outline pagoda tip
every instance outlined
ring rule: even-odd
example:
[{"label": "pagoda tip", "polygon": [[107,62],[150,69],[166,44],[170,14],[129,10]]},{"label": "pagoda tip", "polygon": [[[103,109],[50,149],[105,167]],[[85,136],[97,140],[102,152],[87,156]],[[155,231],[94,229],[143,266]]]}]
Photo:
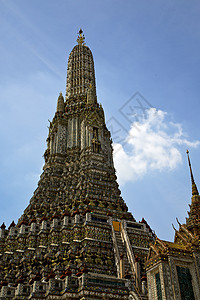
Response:
[{"label": "pagoda tip", "polygon": [[191,177],[192,189],[192,196],[199,195],[199,193],[196,185],[194,179],[192,169],[189,155],[189,151],[187,149],[186,154],[187,152],[188,161],[190,172]]},{"label": "pagoda tip", "polygon": [[79,34],[77,39],[78,45],[85,45],[85,37],[83,33],[83,29],[82,31],[81,27],[78,33]]}]

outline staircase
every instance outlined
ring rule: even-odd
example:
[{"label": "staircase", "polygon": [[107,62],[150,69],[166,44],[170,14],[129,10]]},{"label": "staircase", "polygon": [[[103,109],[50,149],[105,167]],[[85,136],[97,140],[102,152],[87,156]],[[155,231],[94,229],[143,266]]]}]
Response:
[{"label": "staircase", "polygon": [[126,248],[124,244],[123,243],[121,235],[121,232],[115,231],[116,240],[118,248],[119,255],[123,254],[124,265],[125,273],[125,275],[127,271],[129,275],[130,273],[132,280],[133,278],[133,274],[131,270],[130,264],[128,260]]},{"label": "staircase", "polygon": [[[135,280],[135,274],[134,270],[135,268],[133,260],[134,259],[132,256],[130,263],[127,255],[128,251],[127,247],[127,241],[123,241],[121,230],[114,230],[113,224],[112,226],[112,233],[113,243],[115,251],[115,259],[117,267],[119,277],[121,276],[120,271],[120,258],[121,254],[123,254],[123,258],[125,274],[126,276],[127,272],[130,276],[130,281],[132,286],[131,289],[134,292],[131,292],[134,298],[132,299],[144,300],[148,300],[148,296],[143,294],[142,295],[136,287]],[[131,266],[131,261],[133,264],[132,269]],[[133,256],[133,253],[131,255],[129,252],[129,255]],[[126,231],[124,231],[124,234],[126,234]],[[120,228],[122,228],[123,229],[124,228],[120,226]]]}]

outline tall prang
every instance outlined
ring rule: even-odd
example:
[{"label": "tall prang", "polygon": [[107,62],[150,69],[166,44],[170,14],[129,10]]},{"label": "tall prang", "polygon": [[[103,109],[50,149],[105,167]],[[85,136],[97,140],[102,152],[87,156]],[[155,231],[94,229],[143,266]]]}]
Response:
[{"label": "tall prang", "polygon": [[106,127],[103,107],[97,102],[94,63],[91,51],[85,44],[85,39],[81,29],[76,44],[69,56],[67,72],[66,98],[60,93],[57,102],[57,107],[55,115],[50,123],[47,141],[47,148],[44,154],[45,164],[36,189],[30,203],[16,225],[13,221],[8,229],[2,224],[0,234],[0,274],[1,286],[0,299],[52,299],[147,299],[146,278],[144,263],[148,250],[149,242],[155,239],[152,231],[144,219],[139,224],[128,210],[119,190],[113,162],[113,151],[110,133]]},{"label": "tall prang", "polygon": [[39,182],[38,187],[30,203],[21,219],[32,219],[33,217],[40,218],[53,215],[54,213],[61,214],[67,210],[71,213],[76,210],[83,212],[88,209],[106,214],[111,210],[115,210],[118,217],[126,216],[126,219],[133,219],[132,215],[128,213],[126,205],[121,197],[116,178],[113,162],[110,133],[106,127],[103,108],[97,101],[93,57],[91,51],[85,44],[81,31],[78,40],[78,44],[74,47],[69,56],[67,72],[66,97],[65,102],[61,92],[58,98],[56,113],[50,125],[47,141],[48,146],[44,156],[45,160],[44,171]]}]

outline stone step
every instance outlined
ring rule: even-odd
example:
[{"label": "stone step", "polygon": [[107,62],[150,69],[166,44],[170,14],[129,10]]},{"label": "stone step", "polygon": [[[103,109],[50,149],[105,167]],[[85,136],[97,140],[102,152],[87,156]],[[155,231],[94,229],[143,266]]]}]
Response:
[{"label": "stone step", "polygon": [[130,276],[134,276],[132,274],[131,268],[127,255],[126,248],[122,240],[121,233],[119,232],[115,232],[115,235],[118,249],[119,255],[122,253],[124,254],[124,265],[125,271],[127,271],[132,275]]}]

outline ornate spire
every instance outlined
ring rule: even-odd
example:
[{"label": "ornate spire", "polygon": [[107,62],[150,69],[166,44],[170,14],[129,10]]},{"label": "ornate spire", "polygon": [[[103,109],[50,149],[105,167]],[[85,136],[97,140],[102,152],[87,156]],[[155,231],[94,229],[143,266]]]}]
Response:
[{"label": "ornate spire", "polygon": [[57,112],[64,112],[64,98],[62,94],[62,92],[60,92],[57,103]]},{"label": "ornate spire", "polygon": [[190,170],[191,177],[192,187],[192,196],[199,195],[199,193],[196,185],[194,179],[192,171],[192,169],[189,156],[189,151],[187,150],[186,152],[188,157],[188,161]]},{"label": "ornate spire", "polygon": [[85,45],[85,35],[84,37],[83,32],[81,28],[79,31],[79,35],[77,39],[78,45]]},{"label": "ornate spire", "polygon": [[93,88],[94,98],[96,98],[96,91],[95,76],[93,56],[91,50],[85,45],[83,32],[80,28],[78,39],[77,40],[78,44],[72,50],[69,56],[68,63],[67,73],[66,96],[67,101],[72,98],[76,98],[76,101],[86,101],[87,92],[90,85],[91,84]]}]

